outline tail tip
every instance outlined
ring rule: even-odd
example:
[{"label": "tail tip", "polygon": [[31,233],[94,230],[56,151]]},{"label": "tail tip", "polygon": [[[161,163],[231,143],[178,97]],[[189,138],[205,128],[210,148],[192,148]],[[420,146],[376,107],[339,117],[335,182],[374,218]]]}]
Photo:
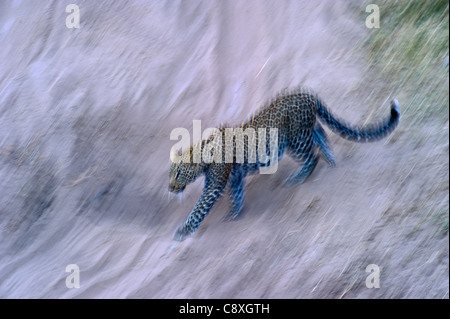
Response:
[{"label": "tail tip", "polygon": [[400,116],[400,112],[399,103],[396,98],[391,101],[391,117],[394,118],[399,118]]}]

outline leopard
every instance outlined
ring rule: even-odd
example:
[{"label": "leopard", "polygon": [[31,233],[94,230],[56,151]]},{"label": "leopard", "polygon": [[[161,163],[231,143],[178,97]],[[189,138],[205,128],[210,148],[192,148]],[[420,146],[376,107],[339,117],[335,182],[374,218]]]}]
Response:
[{"label": "leopard", "polygon": [[[290,175],[284,180],[284,184],[288,186],[300,185],[306,181],[316,167],[320,158],[324,159],[330,167],[336,167],[336,160],[329,143],[327,134],[321,124],[325,124],[334,133],[347,140],[361,143],[377,141],[390,135],[398,125],[400,118],[399,102],[395,99],[391,100],[390,115],[384,119],[375,123],[361,126],[353,125],[333,115],[320,97],[309,88],[298,87],[292,90],[287,89],[279,93],[248,119],[241,124],[233,127],[244,129],[251,128],[256,132],[255,136],[244,138],[244,158],[238,161],[236,147],[238,147],[235,136],[232,143],[223,143],[226,131],[226,125],[222,125],[209,137],[193,145],[186,151],[179,153],[185,161],[172,161],[169,174],[169,192],[180,193],[191,183],[201,176],[205,176],[203,191],[186,220],[175,232],[174,239],[181,241],[192,235],[196,230],[227,187],[231,204],[231,209],[223,220],[236,220],[243,208],[244,192],[244,180],[247,175],[254,173],[269,165],[276,160],[280,160],[285,152],[301,166],[298,171]],[[278,134],[277,139],[266,138],[266,151],[264,161],[258,152],[251,154],[248,145],[258,138],[258,134],[266,133],[271,128],[276,128]],[[207,147],[211,149],[218,147],[222,152],[222,156],[218,156],[207,161],[203,160],[195,162],[193,159],[195,148],[203,150]],[[276,143],[277,149],[276,154],[269,155],[270,144]],[[232,153],[232,160],[223,161],[226,150]],[[232,150],[226,149],[233,146]],[[252,155],[254,160],[249,160]]]}]

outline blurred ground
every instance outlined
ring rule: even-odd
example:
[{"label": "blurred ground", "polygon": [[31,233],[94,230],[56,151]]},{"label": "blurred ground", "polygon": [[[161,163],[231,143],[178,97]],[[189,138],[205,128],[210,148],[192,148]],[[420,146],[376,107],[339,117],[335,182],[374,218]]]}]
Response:
[{"label": "blurred ground", "polygon": [[[322,160],[307,183],[293,189],[280,184],[298,166],[285,156],[276,174],[248,177],[244,214],[237,222],[221,222],[229,207],[225,197],[218,202],[194,236],[181,243],[172,240],[173,232],[185,219],[201,193],[203,178],[188,186],[181,200],[168,195],[169,150],[175,142],[169,139],[170,131],[178,126],[192,130],[192,119],[202,120],[202,128],[214,127],[222,123],[239,123],[282,88],[303,85],[316,90],[336,115],[353,123],[367,123],[389,114],[389,100],[396,96],[402,108],[415,102],[403,87],[390,88],[370,66],[360,44],[370,31],[358,15],[366,9],[359,1],[135,1],[127,5],[119,1],[75,1],[80,8],[80,29],[66,29],[65,1],[0,1],[0,260],[0,298],[406,298],[448,298],[449,285],[448,198],[448,122],[429,121],[424,125],[410,124],[407,116],[390,138],[373,144],[354,144],[329,135],[339,165],[331,170]],[[367,264],[380,266],[380,289],[368,289],[365,284]],[[68,264],[80,266],[80,288],[68,289],[65,284]],[[447,217],[447,226],[443,228],[441,219]]]}]

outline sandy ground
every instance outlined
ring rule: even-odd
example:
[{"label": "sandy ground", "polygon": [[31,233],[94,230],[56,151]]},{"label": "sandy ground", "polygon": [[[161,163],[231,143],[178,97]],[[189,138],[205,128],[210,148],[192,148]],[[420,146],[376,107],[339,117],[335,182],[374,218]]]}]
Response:
[{"label": "sandy ground", "polygon": [[[180,243],[171,239],[177,227],[182,224],[202,191],[203,177],[186,189],[181,199],[168,195],[169,150],[175,142],[169,139],[170,131],[178,126],[192,130],[192,119],[201,120],[203,129],[223,123],[239,123],[281,89],[301,85],[315,89],[337,115],[354,123],[366,123],[388,115],[390,98],[397,97],[402,106],[412,102],[404,92],[391,92],[369,69],[359,44],[369,30],[353,11],[365,12],[360,2],[336,1],[134,1],[129,6],[121,1],[74,1],[80,6],[80,29],[66,28],[66,1],[14,1],[0,1],[0,296],[6,298],[449,298],[449,252],[448,231],[443,231],[436,214],[440,211],[448,212],[448,124],[417,128],[413,133],[405,120],[390,138],[373,144],[353,144],[330,134],[338,166],[330,169],[322,160],[309,180],[299,187],[285,188],[281,182],[299,166],[284,156],[275,175],[256,175],[248,178],[244,215],[236,222],[221,222],[229,207],[226,196],[218,202],[194,236]],[[66,288],[66,265],[77,264],[80,270],[80,288]],[[367,265],[376,263],[380,270],[380,288],[366,288]]]}]

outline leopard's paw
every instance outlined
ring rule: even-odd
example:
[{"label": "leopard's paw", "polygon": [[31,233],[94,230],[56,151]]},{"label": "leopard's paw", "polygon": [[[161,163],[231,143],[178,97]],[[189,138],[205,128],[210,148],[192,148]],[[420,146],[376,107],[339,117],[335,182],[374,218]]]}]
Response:
[{"label": "leopard's paw", "polygon": [[188,237],[194,232],[190,230],[190,228],[185,224],[184,224],[178,228],[174,236],[174,240],[181,241],[185,240]]}]

